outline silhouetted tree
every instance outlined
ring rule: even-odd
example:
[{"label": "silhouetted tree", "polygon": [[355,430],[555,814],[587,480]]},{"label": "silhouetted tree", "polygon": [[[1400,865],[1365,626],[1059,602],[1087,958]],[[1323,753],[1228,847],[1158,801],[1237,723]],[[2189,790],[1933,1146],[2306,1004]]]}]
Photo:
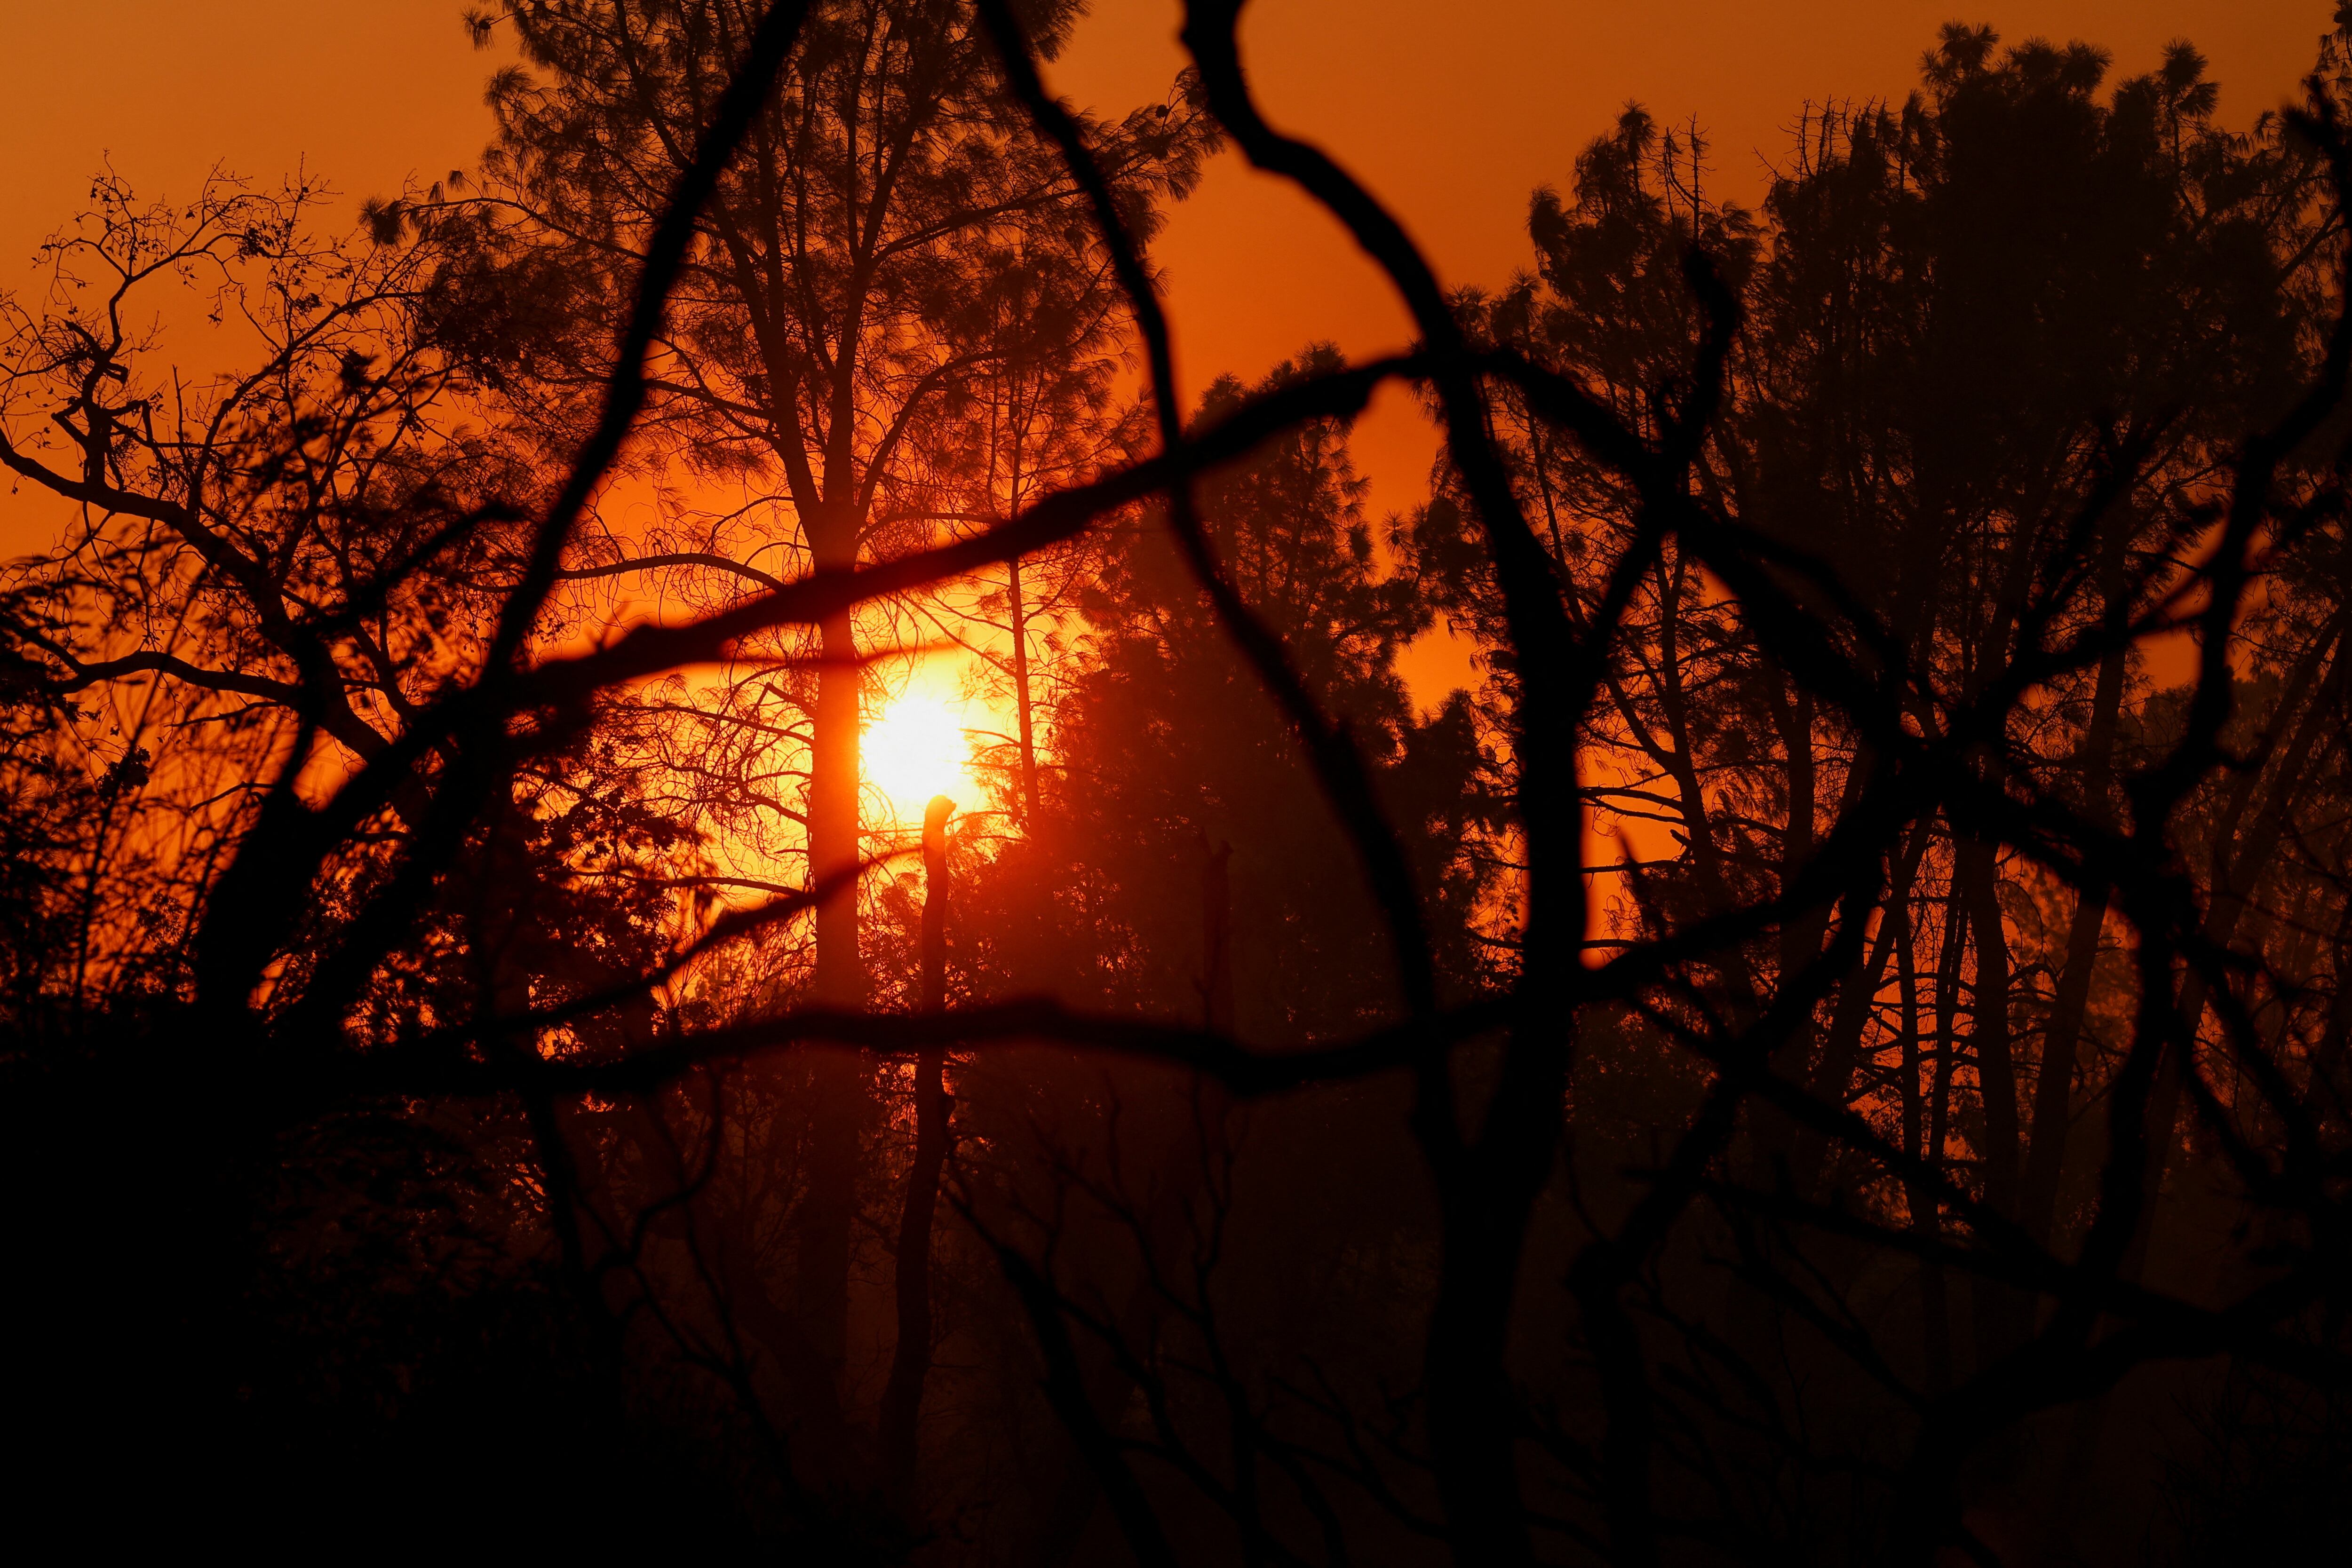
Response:
[{"label": "silhouetted tree", "polygon": [[[741,151],[702,205],[650,374],[651,402],[635,439],[707,481],[740,480],[746,504],[687,548],[669,538],[575,571],[719,574],[699,595],[711,604],[776,581],[796,565],[842,570],[926,541],[938,527],[924,500],[930,469],[966,455],[971,382],[1021,373],[1021,361],[1084,350],[1104,329],[1083,293],[1064,310],[1006,313],[1024,270],[1066,295],[1068,273],[1088,267],[1074,189],[999,89],[983,41],[954,5],[894,3],[811,5],[798,47],[745,132]],[[650,8],[564,2],[504,9],[530,68],[501,75],[492,91],[502,135],[491,174],[530,224],[517,244],[552,246],[570,267],[618,282],[663,216],[668,194],[761,12],[731,0]],[[740,646],[747,672],[721,690],[732,738],[709,789],[766,841],[805,853],[809,884],[831,889],[816,907],[811,995],[835,1007],[862,1007],[869,992],[859,932],[861,646],[846,603],[809,640]],[[792,1308],[818,1358],[843,1366],[866,1095],[853,1060],[816,1069]],[[1199,150],[1189,120],[1160,109],[1108,129],[1118,181],[1137,223],[1147,223],[1153,198],[1186,188]],[[1043,37],[1059,38],[1074,13],[1065,5],[1032,18]],[[779,841],[756,819],[782,817],[793,831]]]},{"label": "silhouetted tree", "polygon": [[[163,1516],[309,1531],[365,1509],[441,1542],[477,1503],[530,1521],[531,1545],[778,1546],[817,1561],[1668,1562],[2132,1556],[2307,1528],[2280,1487],[2342,1468],[2348,910],[2345,897],[2346,43],[2328,39],[2304,109],[2226,135],[2193,49],[2107,92],[2099,52],[1948,27],[1907,103],[1813,110],[1756,213],[1709,193],[1703,138],[1628,111],[1530,211],[1536,270],[1496,293],[1446,293],[1395,219],[1339,167],[1260,118],[1227,2],[1188,5],[1179,100],[1113,127],[1075,117],[1039,79],[1069,8],[698,3],[515,6],[527,62],[495,83],[504,135],[484,180],[371,205],[362,240],[319,238],[308,191],[148,210],[106,183],[54,297],[13,315],[0,459],[79,511],[75,530],[7,583],[0,839],[10,850],[0,1158],[18,1207],[9,1383],[54,1500],[143,1485]],[[1364,365],[1321,348],[1181,410],[1147,240],[1213,127],[1340,221],[1400,292],[1418,342]],[[932,812],[920,878],[863,862],[856,758],[862,669],[917,611],[965,639],[1028,714],[990,775],[1002,811]],[[182,400],[118,307],[174,276],[248,310],[256,372]],[[1346,435],[1389,381],[1418,388],[1445,440],[1426,506],[1374,525]],[[1440,612],[1478,645],[1483,689],[1416,711],[1397,663]],[[611,589],[635,577],[672,593],[661,616],[608,625]],[[614,477],[654,486],[653,525],[632,524]],[[1146,396],[1125,411],[1123,308]]]}]

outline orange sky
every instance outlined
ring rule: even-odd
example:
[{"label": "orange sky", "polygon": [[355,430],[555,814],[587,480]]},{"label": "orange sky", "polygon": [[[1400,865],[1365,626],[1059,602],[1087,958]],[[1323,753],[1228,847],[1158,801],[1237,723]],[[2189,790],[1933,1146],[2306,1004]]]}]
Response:
[{"label": "orange sky", "polygon": [[[1654,0],[1643,5],[1462,0],[1442,7],[1394,0],[1252,0],[1244,49],[1272,120],[1323,141],[1400,212],[1449,282],[1501,282],[1524,257],[1523,214],[1533,185],[1564,180],[1576,151],[1634,97],[1664,120],[1699,115],[1724,189],[1752,197],[1805,99],[1901,95],[1953,0]],[[21,286],[35,243],[77,209],[89,173],[105,159],[143,190],[182,194],[215,162],[264,179],[306,162],[351,201],[469,163],[488,134],[480,89],[498,58],[469,48],[454,0],[81,0],[73,5],[0,0],[12,67],[0,118],[0,288]],[[1360,354],[1396,345],[1406,329],[1390,293],[1340,233],[1276,182],[1253,175],[1228,153],[1170,225],[1157,254],[1170,275],[1183,381],[1192,390],[1227,368],[1250,375],[1317,337]],[[2111,48],[2122,73],[2147,68],[2169,37],[2189,36],[2210,56],[2225,120],[2239,125],[2291,93],[2333,11],[2328,0],[2017,0],[1964,8],[2010,37],[2083,37]],[[1175,0],[1100,0],[1052,77],[1057,90],[1108,110],[1159,97],[1178,64]],[[1405,506],[1418,497],[1431,444],[1402,396],[1376,406],[1358,441],[1378,507]],[[40,547],[46,527],[19,507],[0,508],[0,553]]]}]

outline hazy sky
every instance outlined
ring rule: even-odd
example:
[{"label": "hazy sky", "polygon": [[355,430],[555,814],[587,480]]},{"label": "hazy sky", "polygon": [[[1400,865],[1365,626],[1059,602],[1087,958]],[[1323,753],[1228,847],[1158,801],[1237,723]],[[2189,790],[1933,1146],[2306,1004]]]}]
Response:
[{"label": "hazy sky", "polygon": [[[1536,184],[1565,180],[1576,151],[1636,98],[1664,120],[1696,117],[1713,142],[1717,180],[1733,194],[1754,195],[1805,100],[1902,95],[1953,0],[1663,0],[1617,6],[1520,0],[1410,5],[1402,0],[1252,0],[1244,47],[1270,119],[1323,142],[1398,209],[1449,282],[1501,282],[1523,260],[1526,199]],[[488,136],[481,86],[499,57],[469,48],[457,0],[0,0],[13,66],[0,116],[0,288],[21,284],[34,244],[74,211],[103,159],[143,190],[184,194],[215,162],[263,179],[306,162],[351,202],[468,164]],[[1366,353],[1402,340],[1403,315],[1341,233],[1276,182],[1252,174],[1228,153],[1171,225],[1157,251],[1170,276],[1184,383],[1196,390],[1221,370],[1254,374],[1316,337]],[[2111,49],[2118,74],[2148,68],[2168,38],[2189,36],[2211,59],[2225,120],[2241,126],[2292,92],[2333,12],[2328,0],[2021,0],[1964,11],[2011,37],[2084,38]],[[1180,62],[1172,0],[1101,0],[1051,76],[1056,89],[1107,110],[1160,98]],[[1400,398],[1376,407],[1358,443],[1380,507],[1407,505],[1418,493],[1430,444]],[[36,547],[19,513],[0,529],[0,550]]]}]

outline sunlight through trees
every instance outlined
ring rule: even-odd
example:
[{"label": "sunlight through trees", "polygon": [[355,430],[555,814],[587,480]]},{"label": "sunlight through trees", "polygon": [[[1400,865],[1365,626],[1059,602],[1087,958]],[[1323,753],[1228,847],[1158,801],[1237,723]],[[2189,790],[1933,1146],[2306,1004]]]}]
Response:
[{"label": "sunlight through trees", "polygon": [[[512,0],[467,22],[518,55],[489,81],[498,140],[477,164],[336,217],[310,176],[145,193],[107,172],[0,306],[0,464],[68,526],[0,576],[0,1149],[14,1207],[9,1407],[41,1441],[16,1479],[82,1521],[140,1508],[181,1539],[777,1555],[836,1564],[2308,1561],[2336,1541],[2352,1459],[2352,573],[2345,538],[2352,459],[2352,13],[2324,38],[2296,106],[2232,125],[2192,44],[2125,76],[2097,46],[1944,26],[1906,98],[1798,104],[1759,204],[1727,198],[1703,128],[1627,104],[1528,202],[1522,269],[1450,287],[1373,193],[1260,116],[1233,0],[1190,0],[1181,74],[1116,117],[1050,96],[1076,0]],[[1181,384],[1151,242],[1213,155],[1244,161],[1339,224],[1412,319],[1405,349],[1356,361],[1328,341]],[[1382,389],[1414,399],[1443,444],[1409,507],[1375,507],[1357,422]],[[1412,691],[1407,649],[1459,648],[1459,689]],[[217,375],[178,357],[193,318],[247,359]]]}]

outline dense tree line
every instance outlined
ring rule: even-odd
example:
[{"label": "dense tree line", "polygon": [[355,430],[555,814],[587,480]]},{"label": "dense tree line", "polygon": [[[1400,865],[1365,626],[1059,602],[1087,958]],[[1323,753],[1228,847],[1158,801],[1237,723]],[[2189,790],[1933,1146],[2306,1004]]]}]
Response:
[{"label": "dense tree line", "polygon": [[[1529,208],[1525,273],[1447,294],[1391,215],[1334,163],[1258,118],[1234,39],[1238,5],[1195,0],[1166,99],[1110,120],[1062,107],[1039,80],[1081,13],[1060,0],[520,0],[467,24],[520,49],[489,88],[499,140],[478,167],[331,223],[319,189],[215,179],[184,206],[103,180],[0,321],[0,462],[70,520],[0,585],[0,1006],[13,1253],[11,1404],[46,1436],[31,1500],[143,1532],[784,1551],[812,1562],[2196,1561],[2315,1550],[2347,1469],[2345,1186],[2352,1140],[2346,760],[2347,36],[2326,37],[2303,105],[2231,131],[2191,46],[2119,82],[2100,50],[1948,26],[1906,100],[1808,106],[1754,211],[1713,191],[1704,139],[1629,107]],[[1148,244],[1220,143],[1321,202],[1398,287],[1418,340],[1360,365],[1324,344],[1180,404]],[[934,805],[919,835],[861,781],[860,738],[924,643],[946,641],[1007,727],[975,750],[984,799]],[[1445,440],[1422,506],[1371,517],[1349,423],[1388,380],[1414,385]],[[1399,658],[1442,623],[1477,650],[1475,688],[1416,702]],[[163,299],[245,348],[231,373],[194,377],[153,321]]]}]

